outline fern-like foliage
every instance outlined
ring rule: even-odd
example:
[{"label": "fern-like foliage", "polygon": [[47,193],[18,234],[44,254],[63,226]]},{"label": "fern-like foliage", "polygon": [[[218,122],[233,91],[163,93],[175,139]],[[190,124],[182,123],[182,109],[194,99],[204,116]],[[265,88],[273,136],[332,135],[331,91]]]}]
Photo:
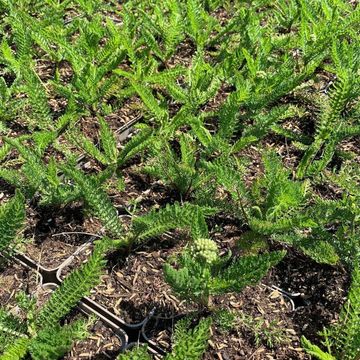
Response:
[{"label": "fern-like foliage", "polygon": [[292,211],[295,212],[300,209],[306,202],[307,193],[309,190],[309,183],[290,180],[290,173],[283,165],[275,153],[269,152],[264,158],[264,164],[266,175],[256,182],[253,187],[253,194],[260,201],[262,191],[266,189],[266,195],[262,204],[257,204],[260,208],[265,218],[271,221],[277,219],[285,214],[291,214]]},{"label": "fern-like foliage", "polygon": [[299,249],[314,260],[319,263],[333,264],[334,265],[339,262],[340,257],[332,239],[331,236],[322,229],[313,228],[311,234],[307,234],[299,230],[288,233],[282,234],[276,234],[272,235],[272,239],[284,243],[289,244]]},{"label": "fern-like foliage", "polygon": [[[183,13],[181,4],[179,1],[167,0],[161,3],[155,2],[153,12],[151,15],[144,11],[143,16],[144,24],[141,32],[144,39],[148,45],[150,45],[152,50],[161,60],[166,61],[176,50],[176,48],[184,37],[184,32]],[[162,38],[160,44],[156,37],[156,36]]]},{"label": "fern-like foliage", "polygon": [[204,104],[211,99],[216,95],[221,85],[221,81],[219,77],[216,73],[216,68],[212,67],[208,62],[206,62],[204,54],[200,52],[195,55],[193,62],[192,67],[189,74],[189,97],[190,101],[189,105],[194,108]]},{"label": "fern-like foliage", "polygon": [[3,309],[0,309],[0,334],[1,344],[0,351],[3,351],[18,338],[26,338],[26,333],[27,329],[24,323],[22,322],[16,317]]},{"label": "fern-like foliage", "polygon": [[6,143],[15,148],[21,156],[24,163],[19,171],[11,169],[0,169],[0,177],[9,183],[20,189],[27,197],[32,198],[38,193],[41,197],[40,204],[62,205],[79,198],[80,193],[79,189],[63,184],[59,176],[55,159],[51,157],[46,165],[42,159],[43,153],[49,144],[54,138],[54,132],[41,132],[33,134],[35,146],[27,146],[19,139],[5,138]]},{"label": "fern-like foliage", "polygon": [[9,346],[4,354],[0,355],[0,359],[3,360],[20,360],[26,356],[28,350],[28,346],[30,342],[30,340],[26,338],[20,338],[16,340],[15,339],[14,343]]},{"label": "fern-like foliage", "polygon": [[5,351],[0,357],[1,360],[20,360],[26,358],[27,354],[31,354],[31,359],[38,360],[57,360],[67,353],[71,348],[74,342],[74,341],[84,339],[87,335],[88,323],[80,320],[64,326],[57,325],[48,329],[40,330],[38,334],[32,336],[23,335],[14,340],[14,342],[5,347]]},{"label": "fern-like foliage", "polygon": [[128,160],[136,155],[141,154],[152,142],[154,133],[152,129],[148,127],[144,127],[133,137],[127,142],[121,151],[119,155],[118,162],[117,161],[118,166],[122,166]]},{"label": "fern-like foliage", "polygon": [[216,22],[215,18],[211,17],[204,8],[202,2],[198,0],[186,0],[186,12],[188,25],[186,29],[188,33],[194,41],[196,45],[201,50],[205,45],[209,38],[211,33],[215,29]]},{"label": "fern-like foliage", "polygon": [[[106,19],[100,14],[93,14],[88,17],[79,17],[75,23],[75,27],[70,26],[68,31],[58,30],[52,26],[47,25],[49,29],[45,34],[41,29],[41,24],[35,28],[36,34],[42,34],[45,36],[45,48],[49,48],[46,44],[47,42],[59,49],[55,55],[63,61],[67,61],[71,66],[73,73],[70,83],[63,83],[60,79],[56,79],[52,83],[57,92],[68,99],[69,103],[75,103],[79,111],[87,112],[95,111],[103,106],[108,98],[118,90],[120,86],[115,75],[111,73],[125,57],[125,53],[121,48],[121,37],[114,24],[110,19]],[[69,42],[68,37],[74,34],[74,32],[79,32],[75,41]],[[40,42],[44,45],[44,40]],[[35,37],[39,39],[40,35]]]},{"label": "fern-like foliage", "polygon": [[285,168],[276,154],[272,152],[268,152],[264,154],[264,161],[265,173],[254,181],[250,190],[246,185],[243,179],[246,173],[246,163],[240,163],[236,164],[234,160],[227,158],[221,158],[217,161],[205,163],[205,166],[216,179],[218,183],[226,189],[234,200],[238,203],[238,209],[236,211],[255,231],[269,233],[278,229],[291,228],[291,224],[311,224],[310,219],[303,213],[299,211],[306,205],[309,191],[309,182],[303,182],[295,181],[290,178],[290,171]]},{"label": "fern-like foliage", "polygon": [[64,356],[74,344],[74,340],[82,340],[88,336],[88,321],[78,320],[70,324],[62,326],[58,325],[39,331],[35,339],[31,343],[29,347],[29,352],[33,360],[56,360]]},{"label": "fern-like foliage", "polygon": [[[173,149],[169,143],[165,143],[162,141],[155,143],[151,150],[152,156],[144,170],[144,172],[162,180],[176,189],[185,199],[204,182],[206,181],[206,177],[199,171],[196,156],[196,145],[193,139],[188,135],[183,134],[180,138],[178,143],[179,149]],[[177,155],[177,150],[181,153]]]},{"label": "fern-like foliage", "polygon": [[330,328],[327,336],[331,336],[335,340],[334,347],[336,356],[351,360],[358,358],[360,354],[360,287],[360,269],[358,265],[352,272],[352,281],[347,300],[340,314],[339,323],[332,328]]},{"label": "fern-like foliage", "polygon": [[147,351],[147,346],[145,345],[141,346],[138,346],[131,350],[130,350],[123,354],[120,354],[117,358],[117,360],[150,360],[152,359],[150,355]]},{"label": "fern-like foliage", "polygon": [[123,229],[118,217],[117,211],[111,202],[105,191],[99,189],[99,184],[95,178],[85,174],[79,170],[66,166],[62,166],[61,169],[65,172],[66,176],[75,181],[75,182],[80,189],[83,197],[90,208],[101,221],[106,228],[110,231],[112,235],[118,238],[122,236],[123,232]]},{"label": "fern-like foliage", "polygon": [[166,360],[178,360],[182,359],[197,360],[201,358],[205,351],[208,345],[208,340],[210,336],[210,329],[212,322],[210,316],[209,318],[201,319],[198,325],[192,329],[189,330],[189,323],[187,319],[181,320],[175,325],[174,342],[172,352],[165,357]]},{"label": "fern-like foliage", "polygon": [[19,230],[20,230],[24,222],[25,218],[25,213],[24,196],[18,191],[16,191],[15,196],[9,201],[4,205],[0,207],[0,252],[5,253],[10,250],[11,247]]},{"label": "fern-like foliage", "polygon": [[[298,248],[316,261],[325,263],[334,264],[338,262],[340,258],[344,258],[332,235],[327,232],[326,227],[337,222],[341,213],[342,219],[351,217],[345,210],[347,206],[338,202],[334,204],[320,201],[320,199],[313,197],[308,180],[300,181],[292,179],[290,171],[284,167],[277,155],[272,152],[264,152],[264,174],[260,176],[249,187],[244,181],[246,174],[246,163],[240,163],[235,165],[235,161],[228,157],[220,158],[212,162],[203,163],[205,167],[215,179],[217,183],[227,191],[231,197],[232,203],[225,201],[219,201],[216,205],[231,213],[235,214],[248,224],[252,231],[258,234],[269,236],[274,240],[290,244]],[[346,245],[350,242],[345,242],[342,247],[344,251]]]},{"label": "fern-like foliage", "polygon": [[[291,106],[278,106],[280,107],[275,107],[265,114],[259,114],[255,117],[255,121],[254,125],[246,127],[243,132],[239,140],[237,140],[233,146],[232,151],[236,152],[243,149],[247,147],[251,144],[259,141],[270,132],[274,130],[274,125],[277,123],[293,117],[299,113],[299,109]],[[223,128],[219,128],[224,132]],[[234,127],[237,125],[233,125]]]},{"label": "fern-like foliage", "polygon": [[306,352],[310,355],[317,359],[322,360],[336,360],[336,358],[329,353],[324,351],[319,347],[317,345],[313,344],[308,340],[304,337],[301,338],[301,343]]},{"label": "fern-like foliage", "polygon": [[23,74],[26,85],[25,90],[29,96],[29,101],[32,108],[34,118],[38,127],[42,129],[52,129],[53,125],[49,106],[46,92],[44,87],[42,83],[37,74],[33,71],[29,71]]},{"label": "fern-like foliage", "polygon": [[109,165],[116,164],[118,157],[118,151],[115,136],[105,119],[100,117],[98,120],[100,129],[99,132],[100,141],[100,145],[103,151],[102,151],[90,140],[85,136],[78,130],[74,128],[69,129],[67,133],[67,137],[72,143],[76,144],[79,148],[83,150],[89,155],[101,163],[105,165]]},{"label": "fern-like foliage", "polygon": [[198,218],[214,214],[214,209],[202,207],[188,203],[181,205],[178,203],[171,204],[173,205],[167,204],[164,208],[157,210],[153,210],[145,215],[134,218],[132,224],[135,237],[140,240],[144,240],[148,238],[154,237],[172,229],[186,229],[191,230],[196,226],[197,229]]},{"label": "fern-like foliage", "polygon": [[208,239],[206,248],[202,247],[194,251],[194,247],[185,250],[174,263],[175,267],[170,264],[164,265],[164,272],[166,280],[180,297],[187,300],[193,301],[201,306],[211,306],[211,296],[237,291],[241,291],[245,286],[256,284],[267,272],[270,268],[278,263],[284,256],[285,252],[275,252],[267,254],[255,256],[246,256],[233,261],[229,263],[229,256],[222,258],[218,257],[215,252],[209,253],[215,244]]},{"label": "fern-like foliage", "polygon": [[[352,47],[343,42],[333,42],[332,54],[335,64],[334,72],[337,78],[329,93],[329,97],[323,101],[322,110],[317,126],[314,141],[305,152],[297,170],[297,175],[300,179],[306,175],[316,174],[324,169],[331,161],[335,153],[337,144],[345,138],[357,133],[356,130],[358,123],[348,116],[357,100],[360,88],[357,73],[359,66],[359,60]],[[320,153],[321,155],[320,159],[314,160]]]}]

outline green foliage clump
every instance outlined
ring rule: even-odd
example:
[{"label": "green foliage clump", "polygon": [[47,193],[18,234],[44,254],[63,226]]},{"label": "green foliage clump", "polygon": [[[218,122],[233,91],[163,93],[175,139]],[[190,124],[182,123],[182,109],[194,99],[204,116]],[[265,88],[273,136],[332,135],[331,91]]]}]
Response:
[{"label": "green foliage clump", "polygon": [[287,344],[289,340],[285,329],[280,326],[276,320],[268,321],[261,318],[255,318],[246,314],[242,312],[238,314],[238,320],[241,327],[250,332],[254,339],[256,346],[260,346],[262,344],[266,345],[269,348],[276,348],[277,346]]},{"label": "green foliage clump", "polygon": [[[167,204],[166,207],[156,210],[155,209],[142,216],[134,218],[133,223],[133,229],[136,239],[143,240],[159,235],[169,230],[182,228],[194,231],[198,228],[199,217],[201,219],[214,213],[214,209],[203,207],[189,203],[184,203],[181,205],[176,202],[173,205]],[[203,221],[201,226],[204,226]]]},{"label": "green foliage clump", "polygon": [[216,311],[213,315],[214,323],[220,331],[221,332],[225,333],[230,331],[236,328],[237,322],[237,317],[235,313],[226,309],[221,309]]},{"label": "green foliage clump", "polygon": [[100,219],[103,223],[106,229],[108,229],[112,235],[118,238],[122,236],[123,232],[123,229],[118,217],[116,208],[111,203],[105,191],[99,189],[99,185],[95,178],[84,174],[78,170],[65,165],[62,169],[67,176],[75,181],[75,183],[79,186],[82,195],[89,206]]},{"label": "green foliage clump", "polygon": [[198,169],[196,155],[196,144],[190,136],[183,134],[179,140],[179,150],[173,149],[169,143],[160,142],[153,144],[155,145],[152,150],[153,156],[148,164],[143,171],[148,174],[154,177],[159,178],[167,184],[172,186],[180,193],[183,198],[187,198],[190,194],[204,183],[206,179],[205,174]]},{"label": "green foliage clump", "polygon": [[208,263],[203,254],[195,259],[186,249],[176,260],[173,265],[177,265],[175,269],[171,264],[166,264],[164,268],[165,279],[172,287],[175,292],[182,298],[193,301],[201,306],[211,306],[211,296],[232,292],[236,292],[240,291],[246,286],[256,284],[267,272],[270,268],[278,263],[284,256],[285,252],[274,252],[267,254],[252,256],[245,256],[230,262],[229,258],[223,259],[219,256],[214,262]]},{"label": "green foliage clump", "polygon": [[211,307],[211,296],[232,292],[237,292],[242,290],[246,286],[256,284],[267,272],[270,268],[278,263],[285,255],[284,251],[273,252],[251,256],[244,256],[237,258],[231,259],[231,251],[225,256],[220,256],[217,245],[213,240],[204,237],[209,234],[203,218],[200,213],[197,220],[193,225],[194,228],[193,233],[194,238],[187,248],[185,248],[181,254],[171,262],[164,265],[164,272],[165,278],[172,288],[181,298],[192,301],[203,307]]},{"label": "green foliage clump", "polygon": [[0,207],[0,252],[3,254],[8,252],[14,244],[15,239],[18,232],[21,228],[25,220],[25,210],[24,197],[18,190],[14,197],[4,205]]}]

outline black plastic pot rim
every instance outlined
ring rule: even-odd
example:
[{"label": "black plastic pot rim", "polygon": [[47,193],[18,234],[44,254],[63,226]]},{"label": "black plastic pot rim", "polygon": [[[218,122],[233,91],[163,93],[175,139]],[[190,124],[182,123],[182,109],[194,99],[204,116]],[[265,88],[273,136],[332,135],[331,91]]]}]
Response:
[{"label": "black plastic pot rim", "polygon": [[[121,318],[111,312],[103,306],[88,297],[84,297],[78,304],[78,308],[87,315],[94,315],[101,320],[104,324],[112,329],[121,342],[120,351],[123,351],[134,344],[140,342],[148,345],[148,350],[153,354],[162,356],[166,353],[163,349],[155,344],[145,333],[145,328],[150,319],[154,317],[155,312],[155,308],[151,310],[144,320],[138,323],[131,324],[127,323]],[[23,253],[17,252],[10,256],[14,260],[21,265],[36,272],[39,276],[39,286],[47,290],[55,290],[63,281],[61,277],[63,271],[66,266],[70,265],[75,258],[82,252],[90,247],[95,237],[92,237],[89,241],[80,246],[75,252],[66,259],[56,268],[49,269],[34,261],[29,257]]]}]

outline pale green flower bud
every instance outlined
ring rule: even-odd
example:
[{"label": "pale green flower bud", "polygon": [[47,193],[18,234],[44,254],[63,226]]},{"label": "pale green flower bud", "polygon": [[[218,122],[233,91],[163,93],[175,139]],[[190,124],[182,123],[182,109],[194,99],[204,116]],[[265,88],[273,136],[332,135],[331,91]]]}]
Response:
[{"label": "pale green flower bud", "polygon": [[217,260],[218,256],[218,249],[216,244],[213,240],[209,239],[200,238],[195,240],[192,247],[192,254],[196,257],[203,259],[206,263],[211,264]]}]

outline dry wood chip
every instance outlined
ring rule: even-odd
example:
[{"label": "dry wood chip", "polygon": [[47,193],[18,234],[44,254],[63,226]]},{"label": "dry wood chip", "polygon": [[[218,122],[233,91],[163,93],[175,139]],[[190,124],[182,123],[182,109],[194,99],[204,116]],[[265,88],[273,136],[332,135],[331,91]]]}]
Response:
[{"label": "dry wood chip", "polygon": [[14,297],[17,292],[17,290],[13,290],[10,295],[8,301],[9,301]]},{"label": "dry wood chip", "polygon": [[158,341],[163,340],[163,338],[167,336],[165,329],[164,331],[161,331],[158,336],[157,339]]},{"label": "dry wood chip", "polygon": [[242,302],[238,302],[230,301],[230,305],[234,308],[240,308],[242,306]]},{"label": "dry wood chip", "polygon": [[289,346],[289,349],[295,351],[299,352],[303,352],[304,350],[301,348],[295,348],[291,346]]},{"label": "dry wood chip", "polygon": [[99,336],[89,336],[88,339],[93,340],[98,340],[99,338]]},{"label": "dry wood chip", "polygon": [[98,333],[96,333],[99,339],[100,337],[103,341],[105,339],[104,335],[100,333],[96,332]]},{"label": "dry wood chip", "polygon": [[275,290],[270,294],[270,298],[273,299],[279,298],[281,295],[279,291]]},{"label": "dry wood chip", "polygon": [[136,272],[134,277],[133,280],[132,285],[135,286],[138,276],[138,272]]},{"label": "dry wood chip", "polygon": [[104,293],[109,295],[114,294],[115,290],[116,289],[112,287],[108,287],[103,293]]},{"label": "dry wood chip", "polygon": [[138,251],[138,252],[135,253],[137,254],[147,256],[150,254],[147,252],[142,251]]},{"label": "dry wood chip", "polygon": [[176,302],[178,302],[178,300],[175,296],[170,294],[169,297],[175,301]]},{"label": "dry wood chip", "polygon": [[119,278],[123,279],[124,277],[124,275],[120,272],[115,272],[115,275]]},{"label": "dry wood chip", "polygon": [[170,302],[172,302],[170,297],[169,296],[164,290],[162,293],[166,299]]}]

